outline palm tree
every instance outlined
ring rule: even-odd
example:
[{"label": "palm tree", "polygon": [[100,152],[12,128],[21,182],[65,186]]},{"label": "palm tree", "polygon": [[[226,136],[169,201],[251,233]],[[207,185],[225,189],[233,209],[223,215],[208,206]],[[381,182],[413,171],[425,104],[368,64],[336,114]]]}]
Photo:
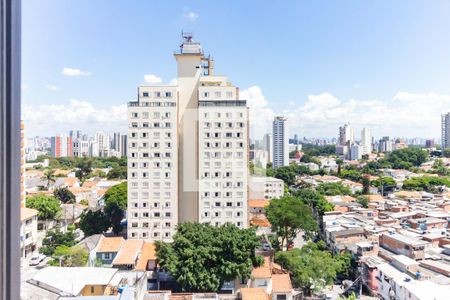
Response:
[{"label": "palm tree", "polygon": [[54,183],[56,181],[55,170],[51,168],[44,172],[44,176],[40,179],[47,181],[47,189],[49,189],[52,182]]}]

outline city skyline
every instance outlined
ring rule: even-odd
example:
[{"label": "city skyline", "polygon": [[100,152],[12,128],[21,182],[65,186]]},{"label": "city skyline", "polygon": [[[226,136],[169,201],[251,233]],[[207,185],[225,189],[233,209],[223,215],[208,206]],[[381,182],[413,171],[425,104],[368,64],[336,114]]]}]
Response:
[{"label": "city skyline", "polygon": [[[231,6],[216,11],[198,3],[162,6],[140,3],[130,8],[120,4],[110,7],[109,14],[97,14],[104,3],[66,3],[51,1],[36,2],[24,1],[23,117],[26,124],[27,136],[51,134],[50,130],[66,131],[76,126],[91,134],[100,128],[111,127],[111,131],[123,131],[126,127],[126,102],[136,99],[136,91],[130,92],[129,87],[145,83],[169,83],[175,78],[174,65],[164,54],[177,48],[181,30],[194,31],[196,40],[208,44],[205,53],[213,53],[222,74],[229,74],[240,88],[242,97],[248,99],[251,110],[250,121],[253,125],[253,138],[261,139],[263,134],[269,131],[274,115],[285,115],[291,120],[290,131],[301,136],[328,137],[336,136],[336,128],[348,120],[357,127],[369,127],[375,136],[395,136],[436,138],[440,136],[440,115],[447,112],[450,105],[450,91],[445,79],[450,76],[450,62],[446,54],[450,47],[450,38],[438,29],[450,26],[448,4],[440,1],[434,7],[403,1],[388,6],[392,11],[385,11],[386,2],[348,7],[344,4],[329,4],[325,10],[321,4],[290,4],[280,17],[271,17],[280,8],[269,5],[255,8],[251,3],[244,4],[239,11]],[[169,18],[164,34],[150,25],[159,23]],[[246,14],[262,17],[253,18],[251,23],[245,18],[233,18],[233,24],[226,18]],[[271,48],[282,54],[275,60],[269,59]],[[316,19],[325,20],[328,26],[316,26]],[[277,34],[276,24],[281,25],[282,35]],[[420,119],[409,111],[421,111]],[[113,23],[117,18],[131,22]],[[405,9],[410,14],[401,14]]]}]

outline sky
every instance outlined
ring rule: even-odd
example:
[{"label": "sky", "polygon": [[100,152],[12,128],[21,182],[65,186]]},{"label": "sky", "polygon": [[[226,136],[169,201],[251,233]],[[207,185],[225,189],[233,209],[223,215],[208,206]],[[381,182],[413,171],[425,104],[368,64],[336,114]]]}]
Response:
[{"label": "sky", "polygon": [[363,126],[369,128],[375,136],[439,138],[440,134],[440,114],[450,111],[450,1],[389,0],[289,1],[196,1],[22,0],[22,111],[27,136],[48,136],[74,129],[80,129],[88,133],[99,131],[126,131],[126,102],[136,99],[138,85],[146,83],[168,83],[176,77],[176,66],[173,54],[180,45],[182,31],[193,32],[195,40],[201,42],[205,52],[214,58],[216,75],[226,75],[241,90],[241,98],[249,102],[253,138],[260,138],[269,131],[274,115],[287,115],[290,133],[308,137],[336,137],[340,125],[349,122],[354,126],[357,139]]}]

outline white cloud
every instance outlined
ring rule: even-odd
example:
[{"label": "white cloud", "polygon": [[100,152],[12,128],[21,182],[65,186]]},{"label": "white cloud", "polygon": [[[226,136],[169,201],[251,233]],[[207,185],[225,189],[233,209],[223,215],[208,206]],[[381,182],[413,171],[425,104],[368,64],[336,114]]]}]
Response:
[{"label": "white cloud", "polygon": [[[383,135],[410,137],[427,137],[434,138],[440,136],[440,114],[450,111],[450,95],[440,95],[433,93],[420,93],[399,92],[390,99],[382,101],[377,99],[367,100],[356,99],[342,100],[329,93],[323,93],[316,95],[310,95],[303,101],[299,99],[302,104],[294,108],[279,109],[277,103],[270,103],[264,96],[261,89],[256,85],[242,91],[239,98],[248,100],[250,111],[251,132],[253,138],[262,138],[263,134],[271,131],[271,123],[275,115],[280,114],[287,116],[290,135],[296,133],[301,136],[316,137],[333,137],[337,136],[338,127],[344,123],[349,121],[355,128],[357,138],[363,126],[368,127],[377,138]],[[290,106],[289,102],[286,107]]]},{"label": "white cloud", "polygon": [[59,89],[57,86],[53,85],[49,85],[51,84],[47,85],[46,84],[46,89],[50,91],[58,91]]},{"label": "white cloud", "polygon": [[147,74],[143,76],[146,83],[155,85],[156,84],[160,84],[162,83],[162,79],[154,74]]},{"label": "white cloud", "polygon": [[60,132],[65,132],[71,129],[80,129],[87,132],[93,132],[100,130],[117,131],[125,132],[127,127],[126,125],[127,115],[127,106],[123,105],[113,106],[105,108],[95,107],[91,102],[73,99],[70,99],[68,104],[62,104],[40,105],[36,106],[32,105],[24,105],[22,111],[22,119],[24,120],[27,130],[27,135],[51,135]]},{"label": "white cloud", "polygon": [[72,68],[64,67],[62,70],[62,75],[67,76],[87,76],[91,75],[91,72],[86,71],[82,71],[82,70],[76,68]]},{"label": "white cloud", "polygon": [[247,104],[249,108],[250,129],[251,133],[251,137],[260,138],[266,133],[271,132],[271,123],[273,120],[275,113],[269,108],[269,104],[262,92],[261,88],[258,86],[253,86],[241,91],[239,97],[243,100],[247,100]]},{"label": "white cloud", "polygon": [[183,15],[185,18],[192,22],[196,21],[199,17],[199,14],[192,11],[186,11]]}]

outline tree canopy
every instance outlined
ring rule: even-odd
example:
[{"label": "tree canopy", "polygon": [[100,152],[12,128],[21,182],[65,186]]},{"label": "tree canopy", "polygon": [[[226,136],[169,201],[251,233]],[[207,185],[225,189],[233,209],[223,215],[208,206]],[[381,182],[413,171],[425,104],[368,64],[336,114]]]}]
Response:
[{"label": "tree canopy", "polygon": [[294,192],[294,195],[300,199],[303,202],[316,210],[319,215],[322,216],[325,212],[332,211],[334,210],[334,206],[326,200],[324,196],[318,192],[314,190],[310,189],[301,189],[299,190]]},{"label": "tree canopy", "polygon": [[339,183],[322,183],[317,186],[316,190],[321,194],[326,196],[345,195],[349,195],[353,194],[349,187],[345,186],[341,183],[337,182]]},{"label": "tree canopy", "polygon": [[423,163],[428,159],[428,153],[420,148],[407,148],[403,149],[399,149],[394,151],[387,155],[386,161],[392,164],[392,167],[396,169],[406,169],[410,168],[414,166],[419,166]]},{"label": "tree canopy", "polygon": [[74,231],[70,230],[64,233],[61,231],[60,227],[56,227],[47,231],[42,243],[42,246],[39,251],[46,255],[52,256],[58,246],[68,246],[70,247],[76,244]]},{"label": "tree canopy", "polygon": [[123,182],[121,183],[113,186],[109,189],[106,192],[104,196],[105,204],[106,206],[110,203],[116,203],[119,207],[120,209],[125,210],[127,209],[127,182]]},{"label": "tree canopy", "polygon": [[345,255],[346,257],[337,256],[333,257],[330,252],[324,250],[324,243],[322,242],[316,244],[311,242],[300,249],[297,248],[290,251],[282,252],[277,252],[274,260],[284,268],[290,271],[292,275],[292,280],[294,287],[302,287],[306,295],[310,295],[312,291],[319,291],[326,285],[332,284],[339,273],[345,273],[350,266],[350,262],[349,255]]},{"label": "tree canopy", "polygon": [[57,219],[61,210],[60,206],[60,202],[53,196],[41,195],[35,195],[37,196],[27,197],[26,202],[26,207],[36,209],[38,210],[38,218],[42,220]]},{"label": "tree canopy", "polygon": [[90,210],[86,212],[83,212],[80,217],[79,228],[83,231],[85,236],[90,236],[96,234],[102,233],[110,227],[110,223],[108,219],[105,215],[102,210],[92,211]]},{"label": "tree canopy", "polygon": [[52,255],[52,260],[49,265],[53,265],[65,267],[81,267],[86,266],[89,256],[89,252],[84,248],[80,246],[71,246],[61,245],[56,247]]},{"label": "tree canopy", "polygon": [[76,167],[77,169],[75,173],[75,175],[82,183],[89,177],[92,172],[92,166],[93,162],[92,160],[87,158],[83,158],[76,163]]},{"label": "tree canopy", "polygon": [[310,207],[299,199],[291,196],[286,195],[278,199],[273,199],[269,202],[269,206],[266,207],[266,214],[268,219],[272,226],[272,230],[277,233],[278,237],[281,239],[280,244],[281,248],[286,247],[292,242],[300,231],[303,230],[306,237],[311,237],[317,231],[318,227],[316,222],[311,212]]},{"label": "tree canopy", "polygon": [[56,188],[53,193],[55,198],[56,198],[62,202],[63,203],[67,204],[74,203],[76,202],[76,198],[74,194],[66,187],[59,187],[61,188]]},{"label": "tree canopy", "polygon": [[256,234],[254,228],[240,229],[233,225],[213,226],[208,224],[192,223],[183,223],[178,225],[176,233],[173,238],[173,243],[167,243],[160,241],[156,242],[156,252],[159,265],[173,276],[184,291],[195,292],[214,292],[219,290],[224,283],[239,278],[246,279],[250,278],[252,269],[262,263],[262,258],[255,255],[255,248],[260,244],[260,239]]},{"label": "tree canopy", "polygon": [[425,191],[435,193],[439,192],[438,186],[450,187],[450,181],[447,177],[427,176],[423,176],[421,177],[414,177],[410,179],[404,180],[402,188],[406,190],[412,190]]},{"label": "tree canopy", "polygon": [[108,172],[107,177],[109,179],[127,179],[127,166],[117,166],[115,167],[114,167]]}]

